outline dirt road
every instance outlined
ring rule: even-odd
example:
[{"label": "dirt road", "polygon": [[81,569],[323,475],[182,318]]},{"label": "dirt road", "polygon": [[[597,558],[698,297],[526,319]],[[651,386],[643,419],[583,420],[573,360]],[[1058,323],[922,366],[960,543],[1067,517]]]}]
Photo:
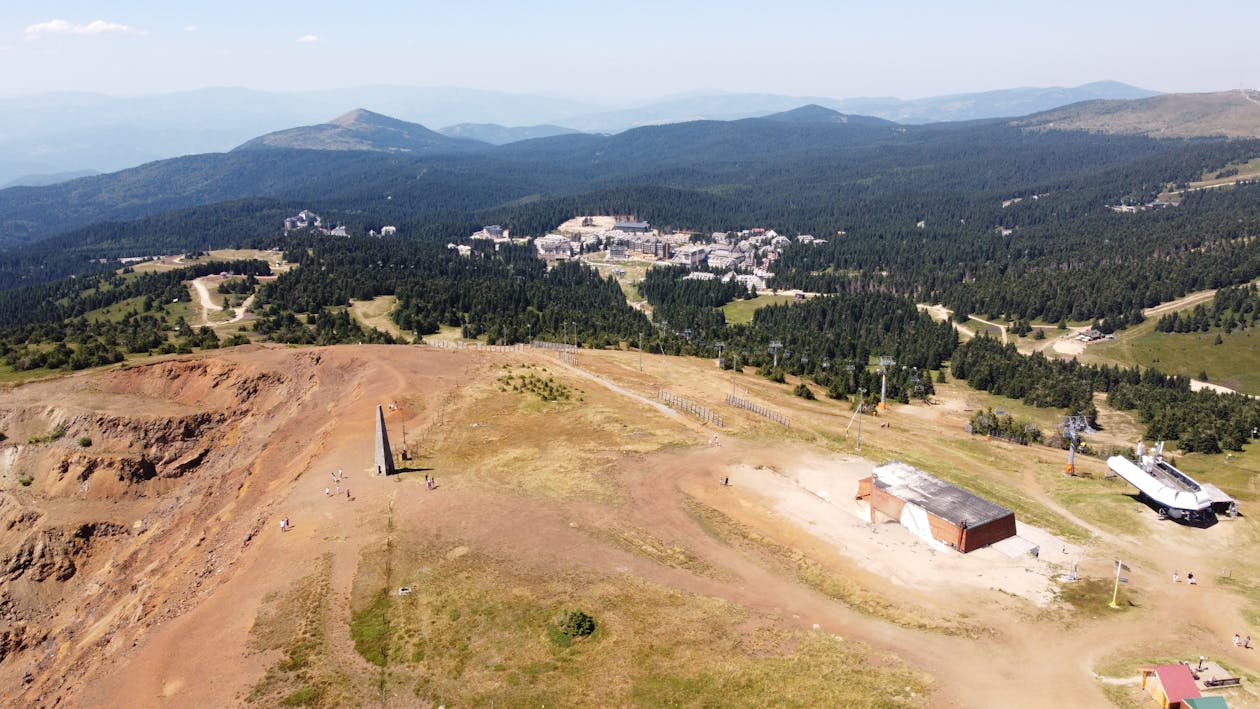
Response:
[{"label": "dirt road", "polygon": [[192,285],[198,296],[202,314],[201,321],[198,325],[207,325],[214,327],[240,322],[244,319],[248,310],[254,300],[253,293],[245,299],[240,306],[235,307],[233,316],[229,319],[224,321],[212,322],[210,315],[212,310],[220,311],[221,307],[214,303],[210,295],[207,284],[208,279],[216,283],[223,279],[213,276],[208,276],[193,280]]}]

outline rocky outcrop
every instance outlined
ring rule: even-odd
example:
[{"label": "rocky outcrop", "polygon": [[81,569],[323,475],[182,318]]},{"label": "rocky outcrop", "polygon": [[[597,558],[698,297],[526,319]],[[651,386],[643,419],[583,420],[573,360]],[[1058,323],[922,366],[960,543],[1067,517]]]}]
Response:
[{"label": "rocky outcrop", "polygon": [[97,537],[127,534],[128,528],[122,525],[104,522],[82,524],[66,529],[48,528],[32,531],[19,545],[15,551],[0,560],[0,582],[12,581],[24,577],[31,581],[42,582],[50,578],[57,581],[67,581],[77,572],[76,559],[87,553]]}]

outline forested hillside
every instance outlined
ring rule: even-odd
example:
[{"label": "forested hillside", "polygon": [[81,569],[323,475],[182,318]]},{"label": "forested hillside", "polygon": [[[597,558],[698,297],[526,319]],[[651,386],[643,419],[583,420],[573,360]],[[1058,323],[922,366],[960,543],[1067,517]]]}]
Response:
[{"label": "forested hillside", "polygon": [[[193,347],[212,348],[220,346],[220,340],[208,326],[195,331],[189,323],[168,311],[171,305],[190,301],[186,280],[226,271],[249,277],[271,274],[266,262],[251,260],[228,262],[212,261],[170,271],[141,273],[103,273],[8,291],[0,295],[0,361],[18,371],[37,369],[80,369],[122,361],[126,354],[189,352]],[[121,311],[114,317],[100,311],[115,305]]]},{"label": "forested hillside", "polygon": [[629,339],[652,328],[644,315],[630,307],[615,283],[601,279],[594,270],[573,261],[548,270],[530,246],[502,245],[497,249],[486,243],[466,256],[428,239],[360,240],[291,240],[285,257],[300,266],[262,288],[258,297],[261,332],[273,332],[284,329],[289,313],[318,315],[329,307],[346,305],[352,299],[368,299],[383,295],[397,295],[399,305],[394,317],[402,329],[424,335],[435,333],[442,325],[460,327],[466,337],[484,337],[492,343],[512,344],[532,338],[560,341],[565,334],[584,345],[600,347]]}]

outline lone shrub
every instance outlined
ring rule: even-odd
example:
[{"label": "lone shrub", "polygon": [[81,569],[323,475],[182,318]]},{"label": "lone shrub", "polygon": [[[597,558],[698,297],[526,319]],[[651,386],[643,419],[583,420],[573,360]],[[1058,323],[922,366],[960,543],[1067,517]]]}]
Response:
[{"label": "lone shrub", "polygon": [[793,391],[794,395],[807,400],[815,400],[816,397],[810,388],[803,383],[796,385]]},{"label": "lone shrub", "polygon": [[563,613],[558,624],[559,631],[564,635],[570,638],[587,637],[594,633],[596,626],[594,618],[579,610],[568,610]]},{"label": "lone shrub", "polygon": [[93,443],[91,438],[86,436],[78,438],[78,446],[85,448],[91,447]]},{"label": "lone shrub", "polygon": [[21,476],[18,480],[19,484],[25,487],[30,486],[33,481],[33,477],[28,474]]}]

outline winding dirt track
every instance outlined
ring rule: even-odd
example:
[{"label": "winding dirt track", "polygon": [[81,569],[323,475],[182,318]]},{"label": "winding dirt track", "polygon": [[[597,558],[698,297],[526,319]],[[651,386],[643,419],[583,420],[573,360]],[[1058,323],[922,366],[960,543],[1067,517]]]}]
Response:
[{"label": "winding dirt track", "polygon": [[243,301],[241,305],[234,308],[234,315],[227,321],[211,322],[210,314],[212,310],[220,310],[221,308],[215,304],[211,298],[204,278],[199,278],[192,281],[193,287],[197,294],[201,307],[201,321],[198,325],[207,325],[214,327],[240,322],[245,318],[248,308],[252,305],[255,296],[251,294]]}]

